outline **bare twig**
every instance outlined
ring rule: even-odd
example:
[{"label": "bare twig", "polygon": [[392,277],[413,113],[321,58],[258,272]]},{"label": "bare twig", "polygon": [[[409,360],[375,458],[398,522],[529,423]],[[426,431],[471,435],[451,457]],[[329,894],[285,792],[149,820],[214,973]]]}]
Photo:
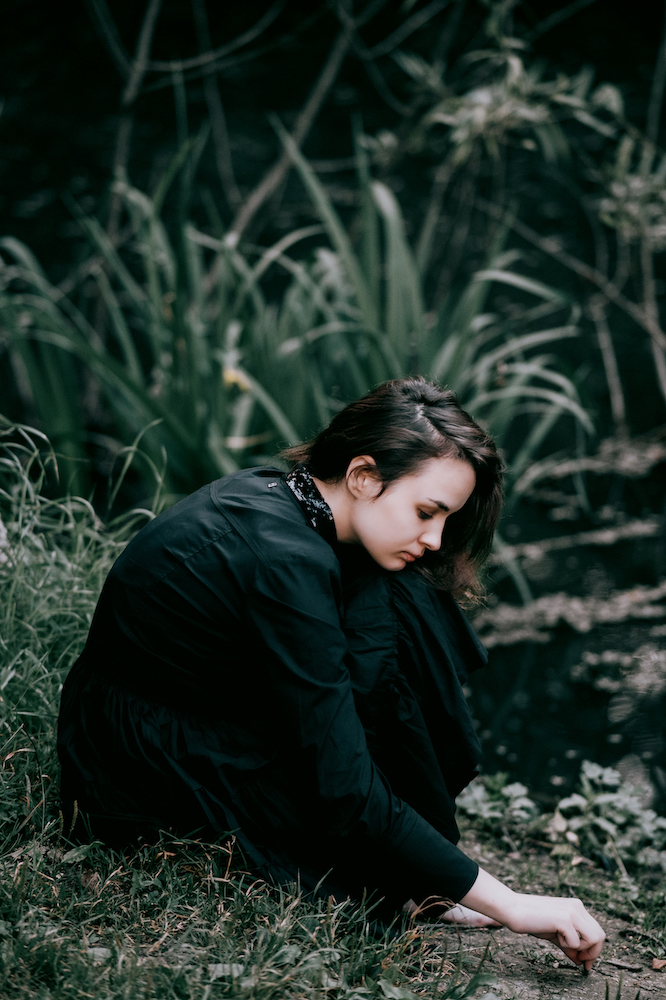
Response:
[{"label": "bare twig", "polygon": [[[335,41],[320,75],[304,107],[299,115],[292,133],[292,138],[298,147],[303,143],[326,97],[338,74],[351,43],[350,32],[343,28]],[[275,164],[251,193],[235,217],[228,237],[231,242],[237,241],[258,210],[277,189],[286,175],[291,165],[291,160],[287,152],[283,152]]]},{"label": "bare twig", "polygon": [[136,52],[130,70],[129,78],[121,99],[121,105],[126,108],[132,105],[136,98],[144,76],[148,68],[149,54],[156,23],[162,0],[149,0],[138,40]]},{"label": "bare twig", "polygon": [[[231,155],[227,126],[216,75],[210,72],[205,74],[203,79],[204,93],[210,119],[216,163],[221,184],[225,197],[232,212],[236,211],[242,202],[242,197],[236,182]],[[201,49],[210,49],[210,35],[205,0],[193,0],[194,15]]]},{"label": "bare twig", "polygon": [[431,59],[433,67],[443,68],[444,62],[454,40],[457,36],[459,26],[466,4],[467,0],[455,0],[455,4],[454,9],[449,17],[435,46],[434,47]]},{"label": "bare twig", "polygon": [[646,139],[655,147],[659,137],[659,129],[666,77],[666,20],[655,67],[648,106],[646,124]]},{"label": "bare twig", "polygon": [[[126,80],[120,103],[121,111],[118,122],[113,162],[114,179],[125,176],[129,162],[133,115],[132,108],[140,89],[147,68],[154,31],[162,0],[149,0],[147,5],[139,35],[134,58],[130,63],[120,41],[118,32],[104,0],[91,0],[93,9],[108,46]],[[112,243],[116,242],[120,220],[121,206],[120,196],[114,191],[111,198],[107,223],[107,233]],[[101,296],[97,302],[94,327],[103,341],[106,307]]]},{"label": "bare twig", "polygon": [[[649,234],[644,231],[641,236],[640,247],[640,254],[643,290],[643,307],[652,324],[659,327],[659,313],[654,272],[653,247]],[[651,345],[656,374],[662,396],[666,401],[666,344],[662,345],[652,338]]]},{"label": "bare twig", "polygon": [[370,79],[382,99],[399,114],[403,116],[410,114],[411,108],[393,95],[384,78],[374,61],[373,57],[358,33],[359,21],[353,18],[341,3],[336,3],[335,12],[343,27],[349,34],[354,52],[363,63]]},{"label": "bare twig", "polygon": [[364,59],[374,59],[389,54],[411,34],[421,27],[452,2],[452,0],[433,0],[430,4],[407,19],[382,42],[378,43],[370,49],[365,49]]},{"label": "bare twig", "polygon": [[105,0],[88,0],[102,37],[112,56],[121,75],[125,78],[129,77],[131,66],[131,60],[123,45],[115,23],[112,18]]},{"label": "bare twig", "polygon": [[545,479],[561,479],[585,472],[596,474],[615,474],[630,478],[642,478],[656,465],[666,461],[666,443],[636,439],[630,440],[619,440],[610,438],[602,442],[597,454],[559,461],[548,459],[532,464],[516,482],[514,488],[518,494],[528,492],[536,482]]},{"label": "bare twig", "polygon": [[597,335],[608,387],[612,414],[618,437],[625,438],[629,435],[626,416],[626,408],[616,355],[606,315],[606,304],[603,296],[595,295],[590,300],[589,307],[590,315],[596,327]]},{"label": "bare twig", "polygon": [[595,285],[606,297],[628,315],[664,349],[666,349],[666,336],[660,326],[653,316],[648,315],[642,307],[628,299],[619,290],[604,274],[562,249],[555,239],[540,236],[535,230],[514,218],[506,218],[506,214],[502,207],[478,198],[477,205],[489,214],[499,219],[506,219],[507,223],[519,235],[584,279]]},{"label": "bare twig", "polygon": [[[131,136],[133,125],[132,105],[136,99],[146,70],[156,23],[162,0],[149,0],[139,35],[134,59],[130,67],[128,78],[121,97],[121,114],[119,118],[114,155],[114,179],[126,175],[129,160]],[[119,223],[121,202],[118,194],[114,192],[111,199],[106,232],[113,241],[116,237]],[[97,317],[100,327],[102,322],[100,312]],[[103,308],[100,300],[99,310]]]},{"label": "bare twig", "polygon": [[[227,57],[217,57],[214,61],[184,72],[184,79],[187,83],[211,73],[219,73],[224,70],[244,64],[262,57],[267,53],[287,44],[304,33],[326,14],[327,10],[325,6],[315,8],[312,13],[298,21],[293,30],[285,33],[247,51]],[[142,93],[147,94],[171,85],[170,76],[164,71],[153,81],[144,85]]]},{"label": "bare twig", "polygon": [[596,0],[574,0],[574,2],[563,8],[556,11],[541,22],[524,36],[525,40],[530,41],[534,40],[586,7],[590,5]]},{"label": "bare twig", "polygon": [[588,633],[595,625],[615,623],[631,620],[652,620],[663,618],[666,610],[662,602],[666,596],[666,581],[655,587],[637,586],[625,591],[617,591],[606,597],[572,597],[565,593],[548,594],[526,605],[513,605],[501,602],[492,608],[484,608],[474,616],[474,626],[481,634],[482,641],[487,648],[527,641],[542,643],[548,642],[552,636],[549,630],[564,622],[579,633]]},{"label": "bare twig", "polygon": [[463,177],[459,179],[457,212],[451,223],[449,237],[445,257],[445,262],[440,274],[434,298],[434,307],[439,308],[444,300],[450,288],[459,265],[470,229],[474,204],[474,190],[478,179],[480,152],[476,145],[467,163]]},{"label": "bare twig", "polygon": [[456,168],[455,158],[451,155],[437,168],[429,202],[416,246],[416,259],[420,272],[424,275],[430,258],[436,227],[440,217],[445,192]]},{"label": "bare twig", "polygon": [[148,65],[149,70],[171,73],[175,70],[185,73],[189,70],[208,66],[216,61],[246,45],[260,35],[277,17],[285,5],[286,0],[277,0],[261,18],[247,31],[221,46],[215,49],[210,49],[196,56],[181,60],[151,60]]}]

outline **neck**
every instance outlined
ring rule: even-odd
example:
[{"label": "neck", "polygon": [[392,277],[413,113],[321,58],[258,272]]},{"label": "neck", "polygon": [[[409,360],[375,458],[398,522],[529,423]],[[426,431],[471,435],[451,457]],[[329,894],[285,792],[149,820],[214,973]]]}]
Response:
[{"label": "neck", "polygon": [[344,543],[351,543],[356,541],[351,521],[351,498],[345,481],[338,483],[327,483],[313,477],[313,481],[332,512],[338,541]]}]

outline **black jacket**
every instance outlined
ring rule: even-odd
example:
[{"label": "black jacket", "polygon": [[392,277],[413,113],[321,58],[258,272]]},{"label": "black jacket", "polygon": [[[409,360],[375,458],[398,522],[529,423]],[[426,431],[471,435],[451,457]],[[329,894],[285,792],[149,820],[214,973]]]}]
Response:
[{"label": "black jacket", "polygon": [[[251,862],[274,864],[276,858],[309,865],[322,876],[331,863],[344,890],[355,892],[362,883],[403,900],[438,894],[457,901],[474,883],[478,867],[454,846],[457,830],[423,802],[422,815],[397,795],[369,752],[360,714],[372,667],[359,672],[356,704],[348,666],[365,662],[361,643],[350,661],[344,628],[341,571],[336,551],[307,521],[295,497],[276,470],[256,469],[237,473],[204,487],[143,528],[117,560],[104,586],[84,651],[70,673],[63,690],[58,739],[64,803],[76,800],[96,833],[111,842],[131,832],[145,834],[170,828],[181,834],[198,830],[207,837],[235,830]],[[448,803],[441,813],[453,817]],[[450,801],[456,789],[446,786]]]}]

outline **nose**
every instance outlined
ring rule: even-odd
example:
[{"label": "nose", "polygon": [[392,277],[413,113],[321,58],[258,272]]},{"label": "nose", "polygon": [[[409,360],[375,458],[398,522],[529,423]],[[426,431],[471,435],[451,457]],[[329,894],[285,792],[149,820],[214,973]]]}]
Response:
[{"label": "nose", "polygon": [[423,531],[419,537],[419,542],[429,550],[436,551],[440,549],[442,544],[443,528],[445,527],[440,523],[438,524],[431,524]]}]

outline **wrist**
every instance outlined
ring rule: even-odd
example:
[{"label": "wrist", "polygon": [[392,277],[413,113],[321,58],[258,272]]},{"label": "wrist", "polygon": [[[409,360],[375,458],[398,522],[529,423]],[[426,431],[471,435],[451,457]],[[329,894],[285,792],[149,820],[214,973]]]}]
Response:
[{"label": "wrist", "polygon": [[522,894],[517,893],[484,870],[480,868],[476,879],[473,885],[466,895],[459,901],[463,905],[482,913],[509,927],[520,905],[520,898]]}]

